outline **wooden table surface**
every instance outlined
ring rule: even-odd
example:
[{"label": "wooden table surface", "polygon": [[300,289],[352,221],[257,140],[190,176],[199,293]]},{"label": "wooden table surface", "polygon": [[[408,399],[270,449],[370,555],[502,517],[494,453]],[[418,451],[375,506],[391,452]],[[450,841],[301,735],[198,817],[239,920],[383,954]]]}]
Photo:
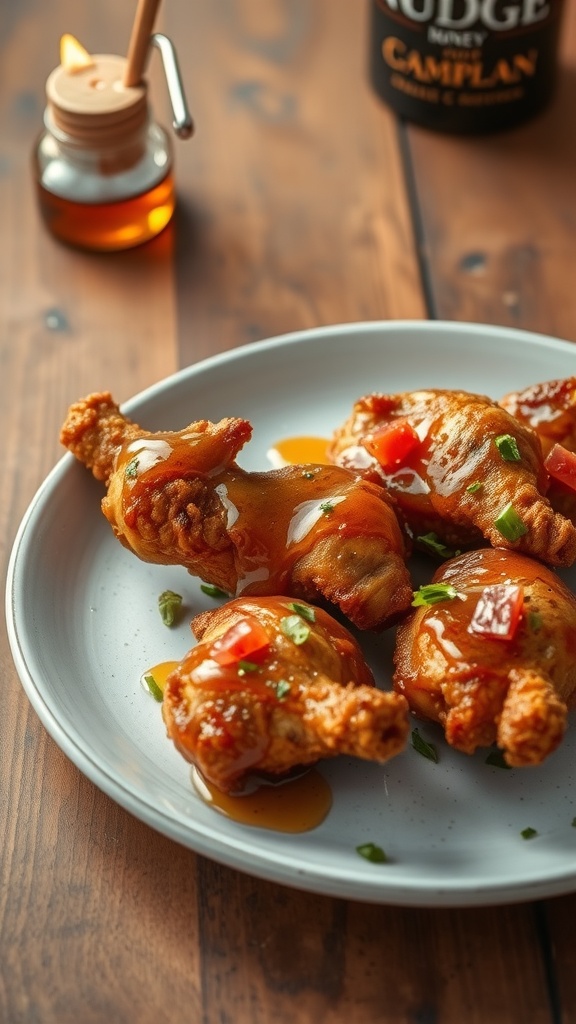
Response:
[{"label": "wooden table surface", "polygon": [[[198,135],[177,147],[178,214],[172,227],[147,247],[114,256],[93,256],[62,247],[45,232],[36,211],[29,157],[42,120],[45,78],[58,61],[59,36],[70,31],[94,52],[125,52],[134,11],[131,3],[5,0],[0,8],[0,432],[4,438],[0,542],[4,566],[20,519],[40,482],[61,455],[57,433],[68,403],[88,391],[109,387],[121,401],[176,370],[212,354],[287,331],[350,320],[439,318],[523,327],[576,341],[576,7],[569,5],[562,38],[562,76],[554,105],[536,120],[500,136],[467,139],[436,135],[401,123],[372,94],[365,79],[367,4],[356,0],[165,0],[158,26],[175,40]],[[19,685],[4,631],[1,638],[2,706],[0,721],[0,1021],[10,1024],[156,1024],[185,1021],[195,1024],[462,1024],[568,1024],[576,1019],[576,894],[523,905],[439,910],[375,906],[307,894],[255,879],[197,856],[131,817],[83,777],[45,732]],[[155,65],[151,75],[156,112],[167,119],[165,88]]]}]

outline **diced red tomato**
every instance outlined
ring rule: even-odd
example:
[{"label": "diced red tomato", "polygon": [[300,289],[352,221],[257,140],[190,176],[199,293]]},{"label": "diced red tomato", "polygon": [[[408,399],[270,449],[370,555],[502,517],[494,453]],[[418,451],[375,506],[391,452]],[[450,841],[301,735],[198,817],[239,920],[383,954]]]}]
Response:
[{"label": "diced red tomato", "polygon": [[556,443],[553,446],[546,458],[544,464],[546,469],[550,476],[564,484],[572,490],[576,490],[576,454]]},{"label": "diced red tomato", "polygon": [[265,629],[254,616],[246,615],[231,626],[222,637],[215,641],[210,650],[210,656],[222,666],[231,665],[242,660],[248,660],[259,652],[263,652],[270,645],[270,639]]},{"label": "diced red tomato", "polygon": [[475,608],[469,628],[470,632],[480,634],[493,639],[509,640],[513,639],[519,624],[523,609],[524,594],[522,585],[497,584],[484,588]]},{"label": "diced red tomato", "polygon": [[405,419],[399,418],[376,429],[365,436],[362,441],[363,445],[384,469],[392,469],[402,465],[410,454],[420,443],[420,438],[409,422]]}]

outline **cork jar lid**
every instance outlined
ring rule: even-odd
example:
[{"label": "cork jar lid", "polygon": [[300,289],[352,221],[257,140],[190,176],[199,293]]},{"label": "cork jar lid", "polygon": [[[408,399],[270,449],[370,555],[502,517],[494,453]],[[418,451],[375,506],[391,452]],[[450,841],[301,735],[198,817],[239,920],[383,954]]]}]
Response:
[{"label": "cork jar lid", "polygon": [[127,64],[126,58],[117,55],[97,54],[92,56],[89,64],[71,70],[61,65],[54,69],[46,82],[47,108],[54,128],[79,143],[104,146],[113,145],[123,138],[145,125],[148,117],[147,85],[143,82],[135,86],[127,86],[123,83]]}]

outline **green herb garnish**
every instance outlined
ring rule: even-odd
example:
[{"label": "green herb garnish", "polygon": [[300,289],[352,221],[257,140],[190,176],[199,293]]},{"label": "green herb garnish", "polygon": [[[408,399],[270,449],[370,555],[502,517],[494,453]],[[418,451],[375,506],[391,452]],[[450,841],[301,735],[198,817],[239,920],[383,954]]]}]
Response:
[{"label": "green herb garnish", "polygon": [[165,625],[171,627],[176,621],[182,605],[182,596],[170,590],[162,592],[158,599],[158,605],[161,617]]},{"label": "green herb garnish", "polygon": [[484,485],[481,481],[475,481],[475,482],[466,487],[466,491],[471,494],[473,494],[483,489]]},{"label": "green herb garnish", "polygon": [[335,505],[330,501],[326,501],[321,503],[319,507],[323,514],[326,516],[330,515],[334,510]]},{"label": "green herb garnish", "polygon": [[163,702],[163,694],[162,690],[158,685],[152,674],[147,674],[143,677],[149,692],[156,702]]},{"label": "green herb garnish", "polygon": [[307,621],[313,623],[315,622],[315,609],[307,605],[302,604],[298,602],[291,602],[286,606],[292,611]]},{"label": "green herb garnish", "polygon": [[138,472],[139,460],[137,457],[133,457],[127,465],[125,469],[125,478],[132,479],[136,477]]},{"label": "green herb garnish", "polygon": [[435,533],[433,532],[419,536],[416,539],[418,543],[434,554],[444,559],[447,559],[452,557],[459,552],[454,552],[443,544]]},{"label": "green herb garnish", "polygon": [[304,470],[303,469],[302,475],[305,479],[310,480],[314,479],[314,474],[312,471]]},{"label": "green herb garnish", "polygon": [[542,627],[543,622],[541,614],[532,610],[528,615],[528,621],[530,629],[535,632],[539,632]]},{"label": "green herb garnish", "polygon": [[299,615],[295,614],[289,616],[283,617],[280,622],[280,628],[282,633],[297,645],[303,644],[308,638],[310,634],[310,628]]},{"label": "green herb garnish", "polygon": [[369,841],[368,843],[362,844],[356,847],[356,852],[361,856],[373,863],[386,863],[388,859],[384,850],[379,846]]},{"label": "green herb garnish", "polygon": [[510,770],[511,766],[504,760],[503,752],[499,749],[493,749],[488,755],[485,760],[485,764],[502,769],[506,769]]},{"label": "green herb garnish", "polygon": [[255,663],[245,660],[240,660],[238,663],[238,675],[242,676],[255,671],[260,667],[257,663]]},{"label": "green herb garnish", "polygon": [[291,688],[290,684],[286,680],[281,680],[275,685],[276,695],[279,701],[285,699],[290,692]]},{"label": "green herb garnish", "polygon": [[516,439],[511,434],[504,434],[495,438],[495,443],[502,458],[506,461],[521,461],[521,457]]},{"label": "green herb garnish", "polygon": [[208,596],[215,598],[227,598],[228,594],[220,588],[214,585],[202,583],[200,586],[201,591]]},{"label": "green herb garnish", "polygon": [[412,746],[420,754],[435,763],[438,763],[439,759],[437,751],[435,746],[424,739],[420,734],[418,729],[413,729],[411,736]]},{"label": "green herb garnish", "polygon": [[531,827],[526,827],[528,828],[523,829],[520,834],[523,839],[528,840],[535,838],[538,834],[537,830]]},{"label": "green herb garnish", "polygon": [[528,532],[528,528],[516,511],[510,502],[503,510],[494,522],[495,526],[498,530],[508,541],[513,542],[517,540]]},{"label": "green herb garnish", "polygon": [[447,584],[439,583],[437,584],[422,585],[413,595],[412,606],[416,607],[436,604],[446,600],[453,600],[459,595],[454,586]]}]

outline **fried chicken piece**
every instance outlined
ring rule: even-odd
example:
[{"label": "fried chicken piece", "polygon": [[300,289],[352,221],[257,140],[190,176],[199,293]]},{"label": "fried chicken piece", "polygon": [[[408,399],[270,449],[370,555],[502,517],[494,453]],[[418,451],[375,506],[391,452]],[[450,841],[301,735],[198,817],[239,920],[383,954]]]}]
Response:
[{"label": "fried chicken piece", "polygon": [[404,748],[408,732],[407,701],[399,694],[378,690],[357,642],[350,633],[323,610],[277,596],[253,599],[237,599],[195,618],[192,627],[199,641],[168,678],[164,692],[163,713],[168,734],[181,754],[195,765],[207,780],[225,792],[238,792],[251,772],[280,777],[296,767],[311,765],[323,758],[344,754],[383,763]]},{"label": "fried chicken piece", "polygon": [[[420,606],[399,627],[396,646],[394,684],[416,714],[443,724],[448,743],[467,754],[496,742],[510,766],[539,765],[559,744],[566,728],[567,709],[575,704],[576,684],[576,599],[559,578],[541,563],[505,549],[487,548],[460,555],[444,564],[435,575],[432,584],[455,588],[436,603]],[[514,631],[514,609],[521,614]],[[502,637],[509,628],[511,638]]]},{"label": "fried chicken piece", "polygon": [[[534,431],[540,439],[544,457],[548,455],[555,444],[559,444],[571,452],[576,452],[576,376],[564,379],[554,380],[533,385],[521,391],[508,393],[498,403],[520,422]],[[576,493],[571,489],[551,476],[547,493],[548,498],[553,508],[576,524]]]},{"label": "fried chicken piece", "polygon": [[545,457],[556,442],[571,451],[576,451],[576,377],[569,378],[549,381],[532,385],[518,392],[510,392],[500,399],[499,404],[516,419],[534,431],[540,440]]},{"label": "fried chicken piece", "polygon": [[[361,472],[365,479],[381,481],[393,497],[410,533],[415,539],[432,533],[449,548],[478,547],[485,542],[522,551],[554,565],[571,565],[576,558],[576,526],[553,509],[545,495],[548,484],[540,443],[534,432],[489,398],[460,391],[428,390],[388,396],[373,393],[357,402],[349,419],[335,434],[328,453],[334,463]],[[403,449],[398,442],[396,459],[391,459],[389,447],[380,464],[368,449],[379,451],[393,427],[397,432],[400,426],[408,440]]]},{"label": "fried chicken piece", "polygon": [[215,424],[202,420],[178,432],[147,433],[122,415],[109,393],[93,395],[71,407],[60,440],[109,487],[101,507],[121,543],[146,562],[186,566],[189,572],[235,596],[283,593],[336,604],[355,625],[362,629],[383,628],[408,609],[413,592],[406,564],[404,540],[393,508],[383,488],[364,481],[344,468],[323,465],[293,466],[266,472],[245,472],[234,460],[252,432],[247,420],[230,418]]}]

